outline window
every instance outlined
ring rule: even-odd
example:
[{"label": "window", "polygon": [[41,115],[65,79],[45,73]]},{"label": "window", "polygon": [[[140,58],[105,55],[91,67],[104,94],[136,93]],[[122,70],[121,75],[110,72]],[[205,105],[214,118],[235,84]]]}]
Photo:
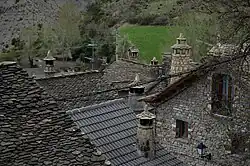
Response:
[{"label": "window", "polygon": [[176,49],[176,54],[180,54],[180,49]]},{"label": "window", "polygon": [[188,137],[188,123],[181,120],[176,120],[176,137],[179,138],[183,138]]},{"label": "window", "polygon": [[182,54],[186,54],[186,50],[184,48],[182,51]]},{"label": "window", "polygon": [[119,98],[120,97],[127,97],[129,93],[129,90],[122,90],[118,91]]},{"label": "window", "polygon": [[153,124],[153,120],[151,119],[140,119],[140,124],[143,126],[152,126]]},{"label": "window", "polygon": [[232,80],[230,76],[223,74],[214,74],[212,80],[213,78],[212,87],[212,112],[218,114],[222,115],[227,116],[231,115],[232,103]]}]

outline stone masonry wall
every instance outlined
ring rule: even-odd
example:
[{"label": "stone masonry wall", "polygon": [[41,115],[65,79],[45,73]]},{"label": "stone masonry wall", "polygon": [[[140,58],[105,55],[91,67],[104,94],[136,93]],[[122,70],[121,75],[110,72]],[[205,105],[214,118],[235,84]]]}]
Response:
[{"label": "stone masonry wall", "polygon": [[[224,162],[231,152],[230,150],[231,142],[229,135],[229,131],[240,131],[242,132],[249,131],[249,94],[249,90],[243,91],[243,87],[238,82],[236,73],[233,73],[234,89],[234,96],[233,113],[231,118],[213,114],[211,112],[211,79],[214,72],[230,73],[232,66],[228,66],[220,67],[220,69],[210,73],[204,78],[195,83],[189,88],[157,108],[158,136],[160,143],[164,145],[168,150],[183,155],[179,155],[190,165],[202,165],[203,161],[199,158],[196,147],[201,141],[208,147],[207,151],[212,154],[212,161],[206,163],[209,165],[220,165]],[[182,120],[188,123],[188,138],[175,138],[176,133],[175,132],[176,119]]]}]

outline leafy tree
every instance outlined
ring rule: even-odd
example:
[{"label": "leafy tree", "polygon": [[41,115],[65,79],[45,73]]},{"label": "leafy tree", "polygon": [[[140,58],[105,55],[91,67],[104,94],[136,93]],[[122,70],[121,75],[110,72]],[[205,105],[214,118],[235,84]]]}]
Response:
[{"label": "leafy tree", "polygon": [[250,38],[250,34],[249,30],[250,26],[250,18],[249,14],[250,9],[250,5],[249,1],[245,0],[209,0],[211,1],[205,0],[190,0],[192,1],[183,0],[183,3],[189,4],[197,13],[205,13],[207,14],[216,16],[218,24],[216,31],[221,34],[221,38],[224,42],[231,43],[240,43],[249,42]]},{"label": "leafy tree", "polygon": [[127,35],[123,35],[125,36],[120,36],[118,39],[118,54],[122,56],[122,57],[129,58],[125,56],[128,56],[126,55],[129,48],[132,44],[131,43],[129,40]]},{"label": "leafy tree", "polygon": [[80,34],[79,25],[80,19],[81,17],[80,12],[77,7],[73,4],[71,3],[67,3],[61,7],[59,13],[59,15],[58,24],[54,27],[54,31],[57,37],[57,44],[58,42],[59,46],[66,47],[71,47],[73,46],[80,41]]},{"label": "leafy tree", "polygon": [[12,61],[17,60],[19,63],[20,59],[21,55],[22,55],[22,51],[19,50],[22,50],[24,46],[24,42],[21,41],[20,38],[13,38],[11,43],[12,47],[8,50],[4,51],[5,52],[0,53],[0,61]]},{"label": "leafy tree", "polygon": [[34,50],[35,50],[34,45],[34,44],[38,37],[38,33],[37,33],[38,31],[36,26],[31,26],[33,27],[29,27],[25,29],[23,29],[20,35],[20,38],[22,42],[23,40],[25,44],[24,45],[22,52],[24,56],[28,57],[29,63],[30,63],[30,67],[34,67],[33,60],[34,57],[36,56]]},{"label": "leafy tree", "polygon": [[193,54],[193,60],[198,61],[199,61],[201,57],[206,55],[208,47],[207,43],[211,43],[214,44],[218,41],[216,41],[216,36],[217,34],[215,28],[216,30],[216,20],[212,15],[204,14],[198,14],[195,12],[189,12],[185,14],[184,14],[177,19],[176,21],[176,25],[180,30],[180,31],[184,33],[188,40],[188,43],[192,46]]}]

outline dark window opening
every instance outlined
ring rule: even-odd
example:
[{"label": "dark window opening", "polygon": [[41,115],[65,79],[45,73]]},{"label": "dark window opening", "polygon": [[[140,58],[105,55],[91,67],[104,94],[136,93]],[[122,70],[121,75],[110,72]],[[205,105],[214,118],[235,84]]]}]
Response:
[{"label": "dark window opening", "polygon": [[52,66],[53,65],[53,61],[46,61],[46,65],[51,65]]},{"label": "dark window opening", "polygon": [[214,76],[213,74],[212,91],[212,112],[218,114],[227,116],[231,115],[232,103],[232,80],[230,76],[223,74],[215,74]]},{"label": "dark window opening", "polygon": [[180,120],[176,120],[176,137],[179,138],[183,138],[188,137],[188,123],[184,121]]},{"label": "dark window opening", "polygon": [[180,49],[176,49],[176,54],[180,54]]},{"label": "dark window opening", "polygon": [[152,126],[153,124],[153,120],[151,119],[140,119],[140,124],[143,126]]},{"label": "dark window opening", "polygon": [[127,97],[129,93],[129,90],[120,90],[119,92],[118,90],[118,95],[121,97]]},{"label": "dark window opening", "polygon": [[186,50],[184,48],[182,51],[182,54],[186,54]]}]

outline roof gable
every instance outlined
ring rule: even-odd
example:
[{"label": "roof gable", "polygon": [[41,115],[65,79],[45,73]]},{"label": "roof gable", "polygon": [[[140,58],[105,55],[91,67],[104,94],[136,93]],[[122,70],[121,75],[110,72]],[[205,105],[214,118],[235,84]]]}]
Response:
[{"label": "roof gable", "polygon": [[134,111],[129,108],[126,103],[124,99],[117,99],[111,101],[83,108],[75,109],[67,112],[75,122],[82,132],[89,136],[97,146],[107,157],[110,161],[112,165],[144,165],[151,166],[159,164],[169,165],[173,166],[178,165],[184,164],[178,160],[163,148],[159,145],[157,145],[157,149],[156,156],[153,160],[149,160],[145,158],[137,151],[136,142],[137,120]]},{"label": "roof gable", "polygon": [[[238,67],[236,66],[239,66],[241,62],[240,62],[243,57],[244,56],[238,56],[234,57],[211,57],[213,58],[206,61],[201,65],[194,69],[188,72],[184,73],[178,73],[181,75],[185,75],[175,82],[171,84],[162,91],[158,93],[150,95],[140,99],[144,101],[153,105],[158,105],[162,103],[163,102],[167,101],[183,91],[189,87],[195,82],[201,79],[209,73],[218,69],[225,68],[226,71],[230,70],[234,75],[238,75]],[[240,80],[244,82],[246,82],[244,80]],[[243,88],[247,88],[246,86],[244,87],[242,86]]]},{"label": "roof gable", "polygon": [[119,61],[115,61],[106,68],[105,71],[104,76],[104,80],[109,80],[110,82],[119,81],[125,81],[125,80],[129,81],[133,81],[135,77],[136,74],[138,74],[140,78],[140,80],[147,81],[151,80],[152,79],[150,73],[150,65],[140,63],[129,60],[121,59],[117,60]]},{"label": "roof gable", "polygon": [[50,97],[47,94],[43,89],[39,87],[33,79],[29,77],[26,72],[14,63],[10,62],[6,63],[0,63],[0,136],[1,140],[0,163],[4,165],[78,165],[78,164],[87,166],[95,164],[99,165],[103,165],[105,159],[103,155],[96,154],[95,146],[91,144],[88,138],[81,135],[81,133],[76,128],[73,122],[65,112],[66,111],[58,109],[56,102]]}]

